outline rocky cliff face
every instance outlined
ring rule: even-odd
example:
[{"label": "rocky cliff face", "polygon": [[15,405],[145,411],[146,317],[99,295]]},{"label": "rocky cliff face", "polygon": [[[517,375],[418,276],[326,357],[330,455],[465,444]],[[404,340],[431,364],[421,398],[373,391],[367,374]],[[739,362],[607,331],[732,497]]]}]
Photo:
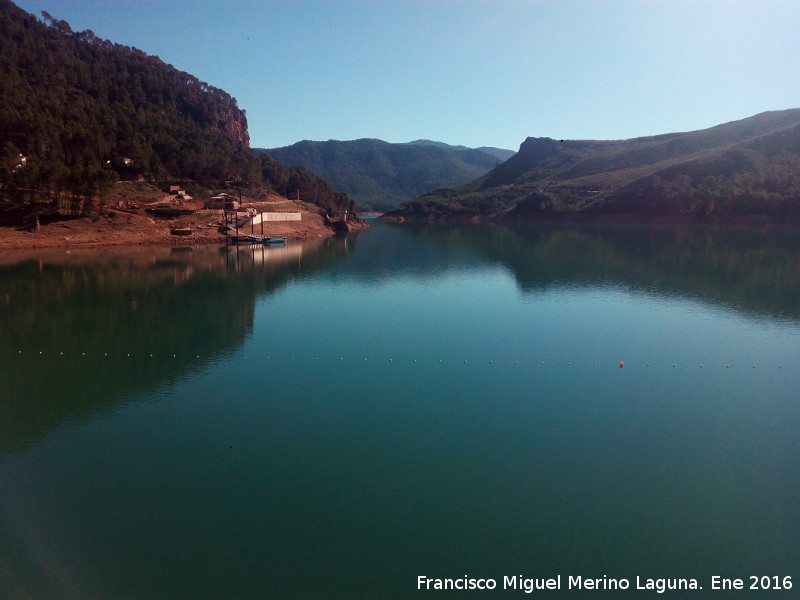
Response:
[{"label": "rocky cliff face", "polygon": [[220,131],[224,137],[233,143],[237,149],[241,150],[249,148],[250,141],[247,121],[245,111],[232,106],[220,112],[215,121],[214,128]]}]

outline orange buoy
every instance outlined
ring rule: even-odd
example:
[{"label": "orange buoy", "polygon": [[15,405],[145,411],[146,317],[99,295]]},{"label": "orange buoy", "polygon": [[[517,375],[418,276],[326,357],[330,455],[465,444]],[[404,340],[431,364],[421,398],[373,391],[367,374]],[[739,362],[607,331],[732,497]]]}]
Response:
[{"label": "orange buoy", "polygon": [[619,368],[623,368],[624,366],[624,362],[620,362],[619,364]]}]

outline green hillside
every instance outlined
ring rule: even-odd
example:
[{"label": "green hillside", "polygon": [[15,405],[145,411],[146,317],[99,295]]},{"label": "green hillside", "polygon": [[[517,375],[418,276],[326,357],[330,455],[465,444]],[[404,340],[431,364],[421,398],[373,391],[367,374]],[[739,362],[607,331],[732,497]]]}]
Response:
[{"label": "green hillside", "polygon": [[[507,160],[515,154],[516,152],[512,150],[486,146],[482,146],[474,149],[492,155],[503,161]],[[451,149],[461,151],[472,150],[464,145],[451,145],[441,142],[424,139],[421,139],[406,143],[410,145],[427,145]]]},{"label": "green hillside", "polygon": [[138,50],[97,38],[91,31],[73,32],[68,24],[45,14],[45,24],[7,0],[0,0],[0,71],[4,76],[0,92],[0,134],[6,154],[13,151],[28,157],[28,168],[48,169],[74,177],[78,164],[88,171],[84,177],[110,165],[120,176],[146,174],[155,176],[171,174],[193,178],[221,178],[236,175],[244,176],[249,138],[246,117],[229,94]]},{"label": "green hillside", "polygon": [[99,38],[91,31],[74,32],[69,24],[43,12],[43,21],[17,7],[9,0],[0,0],[0,220],[6,221],[6,215],[86,215],[102,204],[104,194],[117,179],[141,179],[163,186],[175,180],[202,196],[202,189],[216,189],[225,182],[242,187],[259,188],[293,196],[299,190],[302,198],[331,213],[347,208],[352,212],[352,200],[303,168],[288,168],[265,156],[256,158],[250,150],[246,116],[232,96],[142,51]]},{"label": "green hillside", "polygon": [[388,214],[386,218],[507,217],[547,218],[597,218],[602,217],[675,220],[745,220],[753,218],[775,221],[800,218],[800,109],[772,112],[698,131],[614,141],[555,140],[548,138],[528,138],[515,156],[484,175],[464,185],[434,191],[407,202]]},{"label": "green hillside", "polygon": [[394,144],[375,139],[361,139],[352,141],[302,141],[287,147],[266,150],[272,157],[287,165],[299,165],[331,182],[333,186],[347,193],[356,200],[360,209],[382,211],[396,206],[402,202],[443,186],[456,185],[472,180],[496,166],[500,160],[497,156],[478,150],[448,147],[444,144],[424,143]]}]

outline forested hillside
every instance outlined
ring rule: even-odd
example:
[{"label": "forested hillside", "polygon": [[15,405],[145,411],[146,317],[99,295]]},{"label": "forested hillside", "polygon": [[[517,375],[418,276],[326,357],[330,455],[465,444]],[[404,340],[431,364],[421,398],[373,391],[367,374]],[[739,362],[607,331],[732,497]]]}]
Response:
[{"label": "forested hillside", "polygon": [[481,175],[497,165],[500,159],[493,154],[467,148],[459,149],[442,144],[421,141],[403,144],[390,143],[375,139],[362,139],[350,141],[302,141],[287,147],[265,150],[274,158],[288,165],[300,165],[329,181],[337,188],[351,195],[357,202],[360,209],[382,211],[392,208],[404,201],[443,186],[461,184]]},{"label": "forested hillside", "polygon": [[437,190],[408,202],[387,216],[391,218],[434,218],[466,216],[549,218],[598,218],[623,216],[638,219],[691,220],[770,220],[800,219],[800,108],[766,113],[699,131],[611,141],[555,140],[548,138],[528,138],[515,156],[481,177],[465,185]]},{"label": "forested hillside", "polygon": [[43,12],[43,22],[6,0],[0,2],[0,207],[24,204],[33,210],[67,214],[85,214],[101,201],[104,192],[117,179],[143,179],[162,185],[175,180],[214,188],[226,182],[241,186],[262,186],[292,197],[299,189],[302,199],[316,203],[329,212],[352,207],[350,199],[304,169],[289,169],[267,157],[255,158],[250,150],[246,116],[229,94],[138,50],[99,38],[91,31],[73,31],[69,24]]},{"label": "forested hillside", "polygon": [[[419,139],[406,143],[410,145],[425,145],[451,149],[453,150],[460,151],[473,150],[473,149],[462,145],[452,145],[440,142],[424,139]],[[474,149],[495,156],[501,161],[507,160],[515,154],[515,151],[511,150],[487,146],[483,146]]]}]

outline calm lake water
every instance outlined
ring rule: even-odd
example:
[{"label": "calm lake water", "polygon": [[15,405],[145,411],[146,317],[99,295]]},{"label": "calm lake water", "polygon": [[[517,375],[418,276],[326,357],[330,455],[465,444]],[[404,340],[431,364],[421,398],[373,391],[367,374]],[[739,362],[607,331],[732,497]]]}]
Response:
[{"label": "calm lake water", "polygon": [[[370,599],[555,597],[797,599],[800,576],[800,247],[798,232],[631,226],[394,225],[377,222],[360,236],[252,250],[211,248],[50,252],[0,269],[0,599]],[[468,592],[418,590],[418,578],[495,578],[497,590]],[[562,576],[561,591],[503,590],[504,577],[553,578]],[[630,590],[601,591],[566,589],[569,577],[628,579]],[[637,579],[696,578],[701,591],[636,590]],[[750,591],[750,576],[792,577],[792,590]],[[714,575],[745,580],[743,591],[711,591]]]}]

